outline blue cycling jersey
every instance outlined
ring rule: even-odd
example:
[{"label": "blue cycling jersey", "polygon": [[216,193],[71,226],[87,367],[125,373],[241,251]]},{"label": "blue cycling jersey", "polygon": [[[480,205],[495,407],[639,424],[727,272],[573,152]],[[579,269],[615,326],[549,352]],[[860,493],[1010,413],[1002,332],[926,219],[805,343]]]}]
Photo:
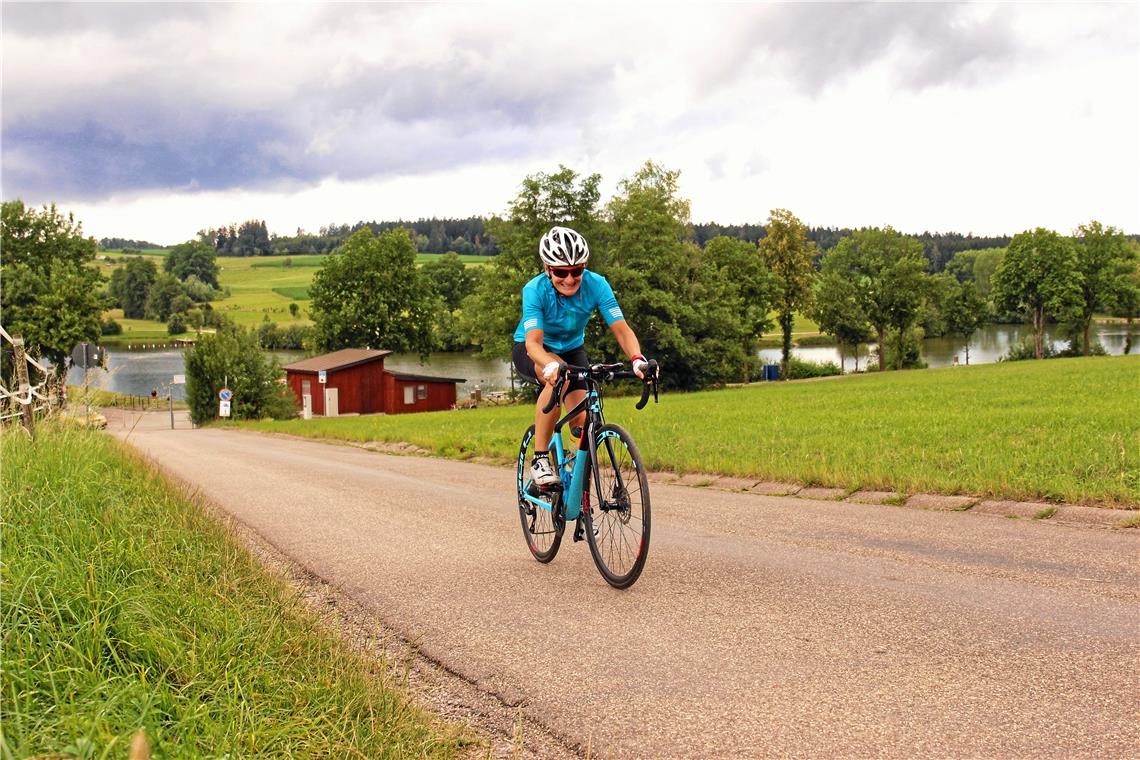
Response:
[{"label": "blue cycling jersey", "polygon": [[543,341],[555,354],[584,345],[585,328],[595,309],[599,310],[608,325],[624,318],[612,289],[604,277],[586,269],[578,292],[573,296],[568,297],[558,294],[546,273],[538,274],[524,286],[522,292],[522,316],[514,334],[514,341],[524,341],[527,333],[538,328],[544,332]]}]

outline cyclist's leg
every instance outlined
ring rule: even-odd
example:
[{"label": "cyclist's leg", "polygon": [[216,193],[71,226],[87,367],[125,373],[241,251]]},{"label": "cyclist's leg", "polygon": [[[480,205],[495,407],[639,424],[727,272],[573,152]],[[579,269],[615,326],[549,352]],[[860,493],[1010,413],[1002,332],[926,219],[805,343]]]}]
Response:
[{"label": "cyclist's leg", "polygon": [[[569,387],[564,396],[565,408],[571,409],[584,398],[586,389],[585,381],[576,378],[571,380]],[[589,360],[583,345],[558,355],[567,363],[577,366],[589,366]],[[586,416],[584,411],[570,421],[571,430],[584,427]]]}]

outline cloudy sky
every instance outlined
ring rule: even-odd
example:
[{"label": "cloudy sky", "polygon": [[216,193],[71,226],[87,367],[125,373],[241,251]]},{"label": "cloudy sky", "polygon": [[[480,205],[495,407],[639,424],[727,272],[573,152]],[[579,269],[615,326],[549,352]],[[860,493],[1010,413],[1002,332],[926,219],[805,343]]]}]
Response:
[{"label": "cloudy sky", "polygon": [[35,204],[53,202],[76,213],[88,234],[178,243],[202,228],[258,217],[278,235],[360,220],[501,214],[528,174],[568,167],[601,174],[606,195],[649,158],[678,171],[695,221],[762,222],[773,207],[789,208],[809,225],[1010,234],[1040,225],[1065,232],[1092,218],[1140,234],[1140,13],[1137,2],[1101,4],[551,4],[30,4],[2,3],[2,196]]}]

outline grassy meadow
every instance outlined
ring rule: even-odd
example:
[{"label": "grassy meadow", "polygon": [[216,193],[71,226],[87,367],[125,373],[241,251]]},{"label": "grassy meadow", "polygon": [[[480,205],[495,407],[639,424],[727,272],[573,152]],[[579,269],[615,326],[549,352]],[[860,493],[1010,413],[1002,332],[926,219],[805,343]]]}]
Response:
[{"label": "grassy meadow", "polygon": [[382,665],[357,657],[307,612],[296,594],[271,575],[214,520],[108,435],[44,424],[33,443],[18,427],[3,431],[3,554],[0,617],[4,633],[1,750],[4,757],[125,757],[132,737],[141,728],[155,757],[456,757],[469,739],[411,705]]},{"label": "grassy meadow", "polygon": [[[606,418],[627,427],[635,436],[647,466],[654,470],[709,473],[843,488],[972,495],[980,497],[1059,501],[1125,507],[1140,507],[1140,416],[1137,412],[1140,356],[1123,356],[990,364],[904,372],[877,373],[788,383],[765,383],[697,393],[662,394],[660,402],[637,413],[629,396],[607,399]],[[487,457],[505,463],[513,460],[523,430],[533,419],[533,408],[524,405],[421,414],[239,423],[260,430],[353,441],[407,442],[451,458]]]}]

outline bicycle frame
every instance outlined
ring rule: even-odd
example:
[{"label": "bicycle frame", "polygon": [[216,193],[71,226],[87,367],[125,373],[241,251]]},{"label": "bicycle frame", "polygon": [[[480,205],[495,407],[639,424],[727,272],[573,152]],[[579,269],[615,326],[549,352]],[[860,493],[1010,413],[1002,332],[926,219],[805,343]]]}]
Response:
[{"label": "bicycle frame", "polygon": [[[590,381],[586,397],[565,414],[555,425],[549,449],[555,456],[555,460],[565,483],[565,475],[569,473],[569,485],[563,485],[561,491],[563,509],[562,515],[566,521],[580,518],[584,492],[589,474],[589,454],[587,442],[593,439],[595,430],[604,423],[599,394],[596,386]],[[577,448],[572,457],[567,455],[562,442],[561,430],[568,421],[584,410],[588,413]],[[525,487],[522,493],[525,499],[538,507],[553,512],[555,498],[548,501],[531,495]]]}]

